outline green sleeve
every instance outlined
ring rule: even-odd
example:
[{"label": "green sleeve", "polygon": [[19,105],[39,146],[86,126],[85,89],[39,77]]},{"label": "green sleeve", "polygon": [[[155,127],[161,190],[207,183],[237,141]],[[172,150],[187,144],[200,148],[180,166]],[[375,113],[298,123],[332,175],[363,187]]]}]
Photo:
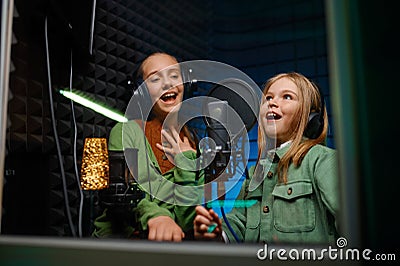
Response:
[{"label": "green sleeve", "polygon": [[94,230],[92,234],[93,237],[99,238],[103,238],[120,237],[128,238],[132,236],[135,229],[131,226],[127,225],[122,228],[118,228],[119,233],[116,232],[113,228],[112,222],[111,221],[107,215],[107,209],[105,209],[103,213],[98,217],[95,219],[94,224],[95,229]]},{"label": "green sleeve", "polygon": [[147,224],[150,219],[156,217],[161,216],[165,216],[172,217],[170,218],[175,219],[170,211],[171,207],[166,206],[166,204],[162,204],[157,200],[150,200],[147,196],[146,198],[140,201],[137,207],[138,215],[140,222],[140,224],[143,230],[147,230]]},{"label": "green sleeve", "polygon": [[121,151],[123,150],[122,143],[122,131],[123,123],[118,123],[111,129],[110,134],[108,141],[108,149],[114,151]]},{"label": "green sleeve", "polygon": [[[196,156],[194,152],[190,151],[187,151],[177,155],[175,159],[177,164],[184,168],[173,167],[173,169],[164,174],[163,178],[158,190],[154,193],[156,197],[151,201],[149,195],[147,195],[145,200],[140,201],[138,208],[141,225],[145,231],[147,228],[147,224],[149,219],[159,216],[168,216],[175,220],[178,225],[186,232],[193,229],[193,221],[195,214],[195,206],[201,203],[201,197],[203,189],[202,184],[204,184],[204,176],[202,171],[196,172],[196,168],[191,168],[195,162]],[[185,166],[182,164],[190,164]]]},{"label": "green sleeve", "polygon": [[[239,241],[244,241],[246,228],[246,212],[247,208],[238,208],[234,207],[226,216],[229,224],[239,239]],[[248,187],[251,179],[254,173],[255,166],[251,166],[249,170],[250,177],[244,180],[240,191],[236,199],[239,200],[246,200],[248,197]],[[223,230],[226,234],[230,242],[237,242],[234,236],[230,230],[225,220],[223,220],[222,226]]]},{"label": "green sleeve", "polygon": [[100,216],[95,219],[94,224],[95,229],[91,236],[93,236],[98,238],[110,236],[112,235],[112,228],[111,221],[108,220],[106,215],[106,211],[104,211]]},{"label": "green sleeve", "polygon": [[174,201],[175,203],[173,211],[175,215],[177,223],[181,226],[184,231],[189,231],[193,229],[193,222],[195,215],[195,206],[202,204],[202,199],[204,188],[204,172],[195,170],[199,168],[196,164],[196,154],[192,151],[186,151],[176,155],[175,160],[177,167],[174,168],[175,183],[176,185],[174,191]]},{"label": "green sleeve", "polygon": [[340,196],[338,174],[337,172],[338,166],[337,162],[336,151],[327,147],[318,145],[314,147],[319,147],[318,157],[315,161],[315,167],[314,167],[316,182],[322,201],[329,212],[334,216],[336,221],[338,219],[338,215],[340,203],[339,194]]}]

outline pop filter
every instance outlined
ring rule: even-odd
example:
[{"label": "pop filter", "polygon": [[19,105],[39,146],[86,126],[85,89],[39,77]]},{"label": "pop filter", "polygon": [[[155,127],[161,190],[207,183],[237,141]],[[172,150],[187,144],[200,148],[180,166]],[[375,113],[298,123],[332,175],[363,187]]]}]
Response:
[{"label": "pop filter", "polygon": [[[240,118],[246,129],[248,131],[254,126],[257,121],[257,115],[259,112],[260,99],[252,87],[246,82],[240,79],[234,78],[230,78],[221,81],[209,90],[208,96],[211,99],[218,99],[227,103],[237,114]],[[231,131],[231,137],[235,137],[244,129],[233,130],[235,127],[230,127]],[[238,123],[237,119],[228,113],[228,119],[229,123]],[[210,124],[212,122],[210,116],[204,116],[206,124]],[[206,114],[212,113],[212,110],[209,110],[209,105],[203,107]]]}]

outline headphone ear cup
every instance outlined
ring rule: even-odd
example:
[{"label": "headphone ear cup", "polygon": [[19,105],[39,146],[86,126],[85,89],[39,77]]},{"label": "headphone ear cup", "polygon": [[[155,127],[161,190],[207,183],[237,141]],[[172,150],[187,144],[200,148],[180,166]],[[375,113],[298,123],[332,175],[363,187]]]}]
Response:
[{"label": "headphone ear cup", "polygon": [[132,93],[130,97],[132,98],[129,103],[126,111],[126,115],[129,120],[135,119],[148,120],[151,115],[152,102],[151,97],[148,90],[145,82],[138,80],[133,81],[128,81],[129,89]]},{"label": "headphone ear cup", "polygon": [[307,124],[306,128],[304,132],[304,136],[310,139],[316,139],[322,133],[323,127],[323,121],[321,113],[316,112],[312,112],[311,114],[310,112],[309,120]]},{"label": "headphone ear cup", "polygon": [[[148,116],[151,110],[153,104],[152,103],[151,97],[148,89],[145,82],[143,80],[139,81],[138,82],[138,85],[136,90],[134,92],[134,96],[132,96],[137,98],[137,101],[141,108],[141,110],[143,113],[143,115]],[[139,84],[139,82],[140,82],[142,83]]]},{"label": "headphone ear cup", "polygon": [[141,86],[145,86],[147,84],[145,84],[143,79],[138,77],[136,77],[133,83],[134,83],[133,92],[135,93]]},{"label": "headphone ear cup", "polygon": [[190,78],[191,69],[188,69],[185,65],[181,64],[180,65],[181,74],[184,90],[184,94],[186,98],[191,98],[193,95],[193,90],[194,90],[196,85],[194,81]]},{"label": "headphone ear cup", "polygon": [[320,100],[320,111],[318,112],[311,112],[309,116],[308,122],[305,130],[303,134],[306,137],[310,139],[315,139],[319,137],[323,131],[324,127],[324,123],[325,102],[323,94],[320,87],[319,87],[317,83],[312,82],[312,83],[314,87],[318,92]]}]

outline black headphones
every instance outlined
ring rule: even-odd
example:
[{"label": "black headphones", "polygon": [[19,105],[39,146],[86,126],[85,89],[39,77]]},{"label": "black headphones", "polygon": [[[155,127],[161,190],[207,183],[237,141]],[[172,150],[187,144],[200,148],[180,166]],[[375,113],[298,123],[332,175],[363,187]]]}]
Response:
[{"label": "black headphones", "polygon": [[126,90],[126,94],[130,99],[126,112],[126,115],[129,120],[136,119],[142,119],[148,116],[152,107],[152,101],[146,85],[141,76],[138,72],[141,64],[139,64],[135,69],[132,74],[127,76],[125,83]]},{"label": "black headphones", "polygon": [[145,86],[145,84],[140,74],[139,73],[140,67],[142,63],[140,62],[135,68],[131,75],[128,75],[126,79],[126,83],[125,83],[127,90],[134,94],[137,90],[142,84]]},{"label": "black headphones", "polygon": [[319,95],[320,101],[320,110],[317,112],[311,112],[309,116],[309,120],[307,124],[306,128],[304,132],[304,136],[310,139],[315,139],[319,137],[323,130],[324,126],[324,118],[325,102],[321,89],[316,83],[312,82],[313,86],[317,89]]}]

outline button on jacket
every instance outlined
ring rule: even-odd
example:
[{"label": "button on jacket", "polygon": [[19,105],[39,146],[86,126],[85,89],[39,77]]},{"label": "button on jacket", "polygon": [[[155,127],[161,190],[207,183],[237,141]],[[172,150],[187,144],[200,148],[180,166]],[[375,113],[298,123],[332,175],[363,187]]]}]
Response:
[{"label": "button on jacket", "polygon": [[[249,242],[282,243],[334,243],[337,236],[335,225],[335,219],[339,211],[339,194],[337,168],[336,151],[322,145],[315,145],[308,151],[299,167],[289,166],[287,184],[277,184],[277,160],[272,161],[268,159],[259,160],[264,169],[261,173],[264,177],[262,183],[252,191],[249,191],[249,184],[254,172],[255,166],[250,167],[250,178],[244,181],[238,199],[251,200],[257,200],[257,203],[249,207],[233,209],[227,216],[230,224],[240,241]],[[230,242],[235,242],[235,237],[224,222],[223,228]],[[288,149],[289,145],[275,151],[280,159]]]}]

